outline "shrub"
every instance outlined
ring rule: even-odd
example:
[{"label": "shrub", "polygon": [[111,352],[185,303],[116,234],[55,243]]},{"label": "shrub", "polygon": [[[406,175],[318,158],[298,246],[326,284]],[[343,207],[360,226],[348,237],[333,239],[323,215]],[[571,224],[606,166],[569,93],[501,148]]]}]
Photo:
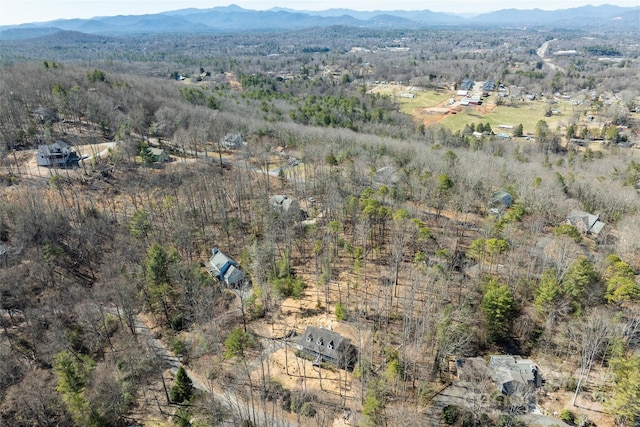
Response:
[{"label": "shrub", "polygon": [[498,427],[526,427],[526,424],[522,421],[515,417],[507,415],[500,415],[498,423]]},{"label": "shrub", "polygon": [[462,417],[462,427],[476,427],[477,425],[476,421],[475,421],[472,413],[468,411],[464,411]]},{"label": "shrub", "polygon": [[224,357],[228,359],[236,357],[244,357],[245,350],[255,347],[256,343],[252,334],[246,332],[241,328],[235,328],[225,341],[225,350]]},{"label": "shrub", "polygon": [[303,403],[300,409],[300,414],[307,417],[314,417],[316,414],[316,410],[312,403],[310,402],[307,402]]},{"label": "shrub", "polygon": [[344,306],[340,303],[337,303],[335,307],[335,314],[337,319],[342,321],[346,319],[347,315],[346,314],[346,310]]},{"label": "shrub", "polygon": [[295,299],[299,299],[303,296],[306,285],[301,279],[292,277],[284,277],[282,278],[275,278],[271,280],[271,284],[274,289],[279,295],[279,296],[284,298],[291,297]]},{"label": "shrub", "polygon": [[563,409],[559,414],[559,419],[568,424],[573,425],[574,425],[575,421],[575,416],[571,411],[567,409]]},{"label": "shrub", "polygon": [[179,356],[184,354],[186,350],[186,343],[182,340],[178,338],[172,340],[171,345],[172,350],[175,354]]},{"label": "shrub", "polygon": [[566,379],[566,380],[564,384],[564,389],[567,391],[574,391],[576,390],[578,381],[575,377],[571,376]]},{"label": "shrub", "polygon": [[563,224],[554,228],[553,231],[554,235],[559,236],[564,235],[569,237],[573,239],[576,243],[580,243],[582,240],[582,236],[579,231],[575,226],[568,224]]},{"label": "shrub", "polygon": [[460,415],[460,408],[459,408],[455,405],[449,405],[443,408],[443,419],[444,423],[448,425],[452,425],[455,424],[458,419]]},{"label": "shrub", "polygon": [[175,331],[180,331],[184,329],[185,325],[185,321],[184,314],[181,312],[177,312],[172,315],[170,321],[170,328]]},{"label": "shrub", "polygon": [[191,425],[190,420],[191,417],[186,407],[181,407],[179,408],[178,408],[173,417],[174,417],[175,422],[178,427],[186,427]]},{"label": "shrub", "polygon": [[316,415],[316,410],[312,402],[317,399],[315,396],[310,394],[302,393],[291,397],[290,410],[291,412],[298,413],[304,416],[308,417],[312,417]]}]

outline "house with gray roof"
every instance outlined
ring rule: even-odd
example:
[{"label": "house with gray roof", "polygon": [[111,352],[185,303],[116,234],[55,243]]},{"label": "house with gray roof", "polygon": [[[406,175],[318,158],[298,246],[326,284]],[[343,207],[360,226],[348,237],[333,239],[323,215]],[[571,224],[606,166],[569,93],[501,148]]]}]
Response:
[{"label": "house with gray roof", "polygon": [[80,159],[75,151],[72,150],[68,143],[61,140],[52,144],[44,145],[39,145],[37,150],[36,159],[38,166],[55,167],[70,167],[77,166]]},{"label": "house with gray roof", "polygon": [[475,83],[472,79],[468,78],[464,78],[462,82],[460,88],[460,89],[465,90],[470,90],[474,88]]},{"label": "house with gray roof", "polygon": [[59,121],[59,118],[54,108],[40,106],[33,111],[33,116],[37,119],[39,123],[54,123]]},{"label": "house with gray roof", "polygon": [[583,234],[591,234],[597,236],[600,234],[606,225],[606,223],[602,222],[599,216],[582,211],[574,210],[569,213],[566,222],[575,227]]},{"label": "house with gray roof", "polygon": [[495,88],[495,80],[491,79],[488,80],[483,83],[483,90],[486,91],[493,91]]},{"label": "house with gray roof", "polygon": [[166,150],[165,150],[161,148],[154,147],[150,147],[148,148],[150,155],[152,155],[156,163],[157,162],[162,163],[170,161],[170,157]]},{"label": "house with gray roof", "polygon": [[296,200],[285,195],[273,195],[270,200],[270,205],[274,208],[282,212],[287,213],[298,213],[299,209],[299,205]]},{"label": "house with gray roof", "polygon": [[513,203],[513,197],[510,193],[503,189],[502,189],[494,193],[493,194],[489,203],[489,206],[491,213],[497,214],[509,208]]},{"label": "house with gray roof", "polygon": [[242,134],[238,133],[236,134],[227,134],[220,140],[220,144],[222,148],[229,150],[236,150],[241,148],[247,145],[247,143]]},{"label": "house with gray roof", "polygon": [[274,211],[282,217],[286,217],[295,220],[302,220],[306,219],[307,215],[305,211],[300,208],[300,204],[297,200],[286,195],[273,195],[269,201],[270,206],[274,209]]},{"label": "house with gray roof", "polygon": [[212,255],[207,264],[207,270],[212,276],[228,286],[236,288],[241,286],[244,282],[245,275],[239,268],[237,262],[217,248],[212,248]]},{"label": "house with gray roof", "polygon": [[356,359],[356,349],[351,344],[350,340],[331,330],[311,326],[307,326],[298,343],[301,351],[314,358],[314,365],[319,365],[323,362],[327,362],[337,367],[345,369],[352,369]]},{"label": "house with gray roof", "polygon": [[524,359],[519,356],[501,355],[492,355],[490,358],[489,366],[493,378],[499,391],[504,394],[511,394],[519,388],[526,387],[540,387],[542,384],[542,377],[536,364],[531,359]]}]

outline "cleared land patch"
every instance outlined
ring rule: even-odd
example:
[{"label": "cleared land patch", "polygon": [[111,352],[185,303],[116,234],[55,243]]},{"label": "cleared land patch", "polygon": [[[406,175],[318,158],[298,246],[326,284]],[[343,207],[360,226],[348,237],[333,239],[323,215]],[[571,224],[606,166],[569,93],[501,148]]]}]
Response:
[{"label": "cleared land patch", "polygon": [[[540,100],[520,102],[516,105],[496,105],[496,96],[492,95],[483,99],[482,105],[460,106],[460,97],[453,91],[430,91],[410,86],[404,86],[392,84],[380,84],[371,89],[369,93],[378,93],[391,96],[400,104],[400,111],[413,117],[418,122],[427,125],[439,123],[452,131],[463,130],[466,124],[475,123],[489,123],[494,129],[501,125],[515,126],[522,123],[524,133],[534,134],[536,124],[540,120],[545,120],[550,128],[563,127],[571,120],[580,118],[585,113],[585,108],[566,101],[561,101],[555,104]],[[545,115],[549,109],[554,109],[554,114],[550,116]]]}]

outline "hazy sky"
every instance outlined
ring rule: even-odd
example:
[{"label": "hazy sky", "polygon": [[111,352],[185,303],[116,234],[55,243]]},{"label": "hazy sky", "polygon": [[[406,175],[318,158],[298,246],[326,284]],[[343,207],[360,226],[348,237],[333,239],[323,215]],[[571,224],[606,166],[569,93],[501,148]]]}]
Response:
[{"label": "hazy sky", "polygon": [[377,10],[421,10],[428,9],[433,11],[463,13],[474,13],[492,11],[507,8],[527,9],[536,8],[549,10],[587,5],[611,4],[630,7],[639,5],[638,0],[618,0],[600,1],[578,0],[539,0],[532,2],[509,0],[458,0],[454,1],[446,0],[312,0],[303,1],[297,0],[206,0],[36,0],[0,0],[0,25],[9,25],[33,22],[44,22],[62,18],[89,18],[97,16],[136,15],[174,10],[192,7],[203,9],[219,6],[225,6],[233,3],[248,9],[263,10],[275,7],[284,7],[299,10],[323,10],[333,8],[347,8],[366,11]]}]

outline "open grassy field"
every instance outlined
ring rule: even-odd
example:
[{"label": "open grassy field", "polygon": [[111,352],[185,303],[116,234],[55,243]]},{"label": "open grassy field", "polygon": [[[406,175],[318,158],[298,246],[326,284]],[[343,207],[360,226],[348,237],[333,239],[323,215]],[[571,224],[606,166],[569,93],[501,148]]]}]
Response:
[{"label": "open grassy field", "polygon": [[451,98],[451,95],[447,93],[427,92],[416,92],[416,98],[403,98],[397,97],[396,99],[401,106],[401,112],[412,115],[416,108],[434,107]]},{"label": "open grassy field", "polygon": [[[540,120],[545,120],[553,130],[558,126],[565,127],[572,117],[578,117],[585,112],[583,106],[575,106],[568,102],[562,101],[552,107],[560,112],[549,117],[545,117],[545,113],[549,106],[546,102],[537,100],[524,102],[517,106],[495,106],[496,97],[492,96],[484,100],[484,105],[477,107],[464,107],[455,114],[442,115],[441,119],[433,120],[453,131],[462,130],[467,123],[489,123],[496,133],[498,125],[505,125],[516,126],[521,123],[525,134],[534,132],[536,123]],[[420,119],[420,109],[425,108],[435,107],[448,100],[456,97],[454,92],[447,91],[443,92],[412,90],[404,86],[394,85],[377,85],[372,92],[393,96],[395,101],[400,105],[400,111]],[[416,98],[405,98],[398,96],[402,93],[414,93]]]},{"label": "open grassy field", "polygon": [[[423,108],[434,107],[447,100],[452,98],[452,94],[447,92],[423,91],[414,91],[408,90],[406,86],[392,85],[378,85],[370,92],[393,96],[395,101],[399,103],[401,111],[406,114],[413,115],[415,108]],[[414,98],[403,98],[399,96],[402,93],[413,93],[417,96]]]},{"label": "open grassy field", "polygon": [[521,123],[525,133],[534,131],[536,123],[540,120],[546,120],[550,127],[555,127],[555,124],[560,120],[560,116],[545,117],[546,104],[541,102],[530,102],[517,107],[503,106],[497,106],[487,113],[483,115],[483,107],[467,107],[457,114],[448,116],[442,121],[442,125],[452,130],[462,130],[467,123],[489,123],[495,131],[499,125],[508,125],[515,126]]}]

